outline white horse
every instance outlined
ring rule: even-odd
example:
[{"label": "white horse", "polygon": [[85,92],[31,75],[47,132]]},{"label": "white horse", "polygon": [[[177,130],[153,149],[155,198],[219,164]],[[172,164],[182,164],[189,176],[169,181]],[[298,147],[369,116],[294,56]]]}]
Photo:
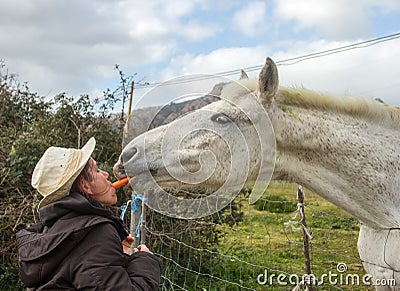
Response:
[{"label": "white horse", "polygon": [[[276,66],[272,60],[268,58],[259,75],[258,82],[245,82],[246,89],[240,86],[228,86],[222,93],[222,99],[203,108],[201,115],[189,114],[171,123],[152,130],[136,138],[125,147],[118,162],[114,168],[114,174],[120,178],[125,176],[138,177],[145,171],[150,171],[155,180],[159,185],[172,188],[202,186],[207,189],[219,187],[230,172],[234,172],[238,178],[241,173],[247,173],[246,182],[255,180],[262,165],[260,161],[260,143],[256,133],[259,114],[267,114],[271,122],[275,135],[276,147],[276,158],[272,178],[294,182],[303,185],[360,220],[361,226],[358,243],[359,255],[366,272],[372,276],[378,290],[396,290],[400,284],[400,116],[399,109],[371,100],[346,96],[332,96],[302,89],[278,88],[278,74]],[[180,124],[190,127],[205,121],[213,124],[215,130],[227,135],[239,129],[247,143],[248,151],[242,154],[243,159],[248,159],[241,167],[235,164],[224,140],[207,131],[198,130],[184,136],[178,146],[163,144],[163,135],[175,124]],[[199,179],[199,183],[184,183],[175,177],[167,167],[184,168],[188,175],[198,173],[206,163],[212,163],[215,170],[213,174]],[[378,286],[382,279],[394,279],[397,286]],[[174,160],[168,155],[162,155],[162,147],[166,147],[168,153],[176,153],[179,158]],[[255,96],[262,105],[264,112],[254,106],[251,96]],[[201,154],[210,149],[214,154],[214,159],[207,159]],[[130,170],[126,171],[128,164]]]}]

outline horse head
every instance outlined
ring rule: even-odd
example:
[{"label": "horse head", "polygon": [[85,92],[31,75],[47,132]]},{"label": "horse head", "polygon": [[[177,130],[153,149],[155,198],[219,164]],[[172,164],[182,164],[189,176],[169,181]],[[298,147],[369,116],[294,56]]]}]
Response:
[{"label": "horse head", "polygon": [[[250,80],[242,73],[241,79],[237,82],[233,82],[225,86],[221,93],[220,100],[206,106],[169,123],[146,132],[132,140],[123,150],[117,163],[114,167],[114,173],[117,178],[130,177],[132,185],[136,191],[141,192],[151,189],[183,189],[189,191],[199,191],[220,196],[228,192],[237,194],[246,185],[256,185],[252,198],[254,201],[263,193],[269,182],[273,172],[275,157],[275,138],[266,108],[271,104],[278,89],[278,75],[275,63],[268,57],[260,75],[258,83]],[[232,193],[229,198],[235,197]]]}]

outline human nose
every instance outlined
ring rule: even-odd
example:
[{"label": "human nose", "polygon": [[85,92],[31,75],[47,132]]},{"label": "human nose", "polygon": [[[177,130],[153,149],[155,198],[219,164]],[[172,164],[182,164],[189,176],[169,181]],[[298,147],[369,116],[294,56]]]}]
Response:
[{"label": "human nose", "polygon": [[103,170],[101,170],[101,172],[105,177],[107,180],[109,177],[109,173]]}]

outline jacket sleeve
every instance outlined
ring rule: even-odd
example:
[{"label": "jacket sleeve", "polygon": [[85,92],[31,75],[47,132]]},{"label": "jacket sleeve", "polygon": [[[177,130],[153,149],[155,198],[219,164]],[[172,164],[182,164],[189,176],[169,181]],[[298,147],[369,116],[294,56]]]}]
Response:
[{"label": "jacket sleeve", "polygon": [[161,263],[157,257],[151,254],[139,252],[130,256],[123,253],[121,242],[117,232],[111,223],[103,223],[94,227],[80,243],[76,251],[75,262],[71,264],[71,277],[74,287],[78,289],[92,288],[96,290],[158,290],[161,273]]},{"label": "jacket sleeve", "polygon": [[129,261],[127,271],[133,286],[140,290],[141,286],[148,286],[143,290],[158,290],[159,286],[162,269],[162,264],[160,260],[154,255],[149,253],[143,252],[136,252],[129,257]]}]

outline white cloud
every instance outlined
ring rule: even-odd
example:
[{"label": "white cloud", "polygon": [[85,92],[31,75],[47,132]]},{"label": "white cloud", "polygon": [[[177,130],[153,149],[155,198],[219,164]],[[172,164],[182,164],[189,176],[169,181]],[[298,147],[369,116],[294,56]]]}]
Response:
[{"label": "white cloud", "polygon": [[395,11],[400,11],[400,2],[397,0],[388,0],[384,1],[378,0],[367,0],[366,3],[366,4],[376,8],[380,8],[381,9],[386,13],[391,13]]},{"label": "white cloud", "polygon": [[190,41],[197,42],[203,41],[203,40],[215,35],[218,30],[219,30],[217,26],[212,24],[204,24],[200,23],[197,21],[189,21],[184,27],[180,27],[180,32],[179,30],[178,34],[184,36],[184,38]]},{"label": "white cloud", "polygon": [[265,2],[257,1],[255,2],[251,2],[247,4],[247,6],[236,11],[233,17],[233,25],[236,30],[240,32],[249,37],[252,37],[260,34],[267,29],[267,24],[266,9],[267,7]]},{"label": "white cloud", "polygon": [[350,1],[342,0],[328,0],[324,1],[314,0],[305,0],[301,1],[291,0],[276,0],[276,18],[288,21],[292,20],[296,21],[294,27],[299,26],[298,28],[308,28],[315,29],[326,37],[333,39],[355,37],[360,36],[368,32],[370,23],[368,17],[370,6],[366,5],[366,1],[354,0]]},{"label": "white cloud", "polygon": [[207,22],[202,23],[187,17],[202,5],[194,1],[126,1],[112,2],[103,0],[85,1],[72,0],[68,1],[58,1],[40,0],[33,3],[20,0],[6,1],[0,1],[0,38],[2,42],[0,49],[0,58],[4,60],[10,70],[19,74],[22,81],[28,80],[32,90],[44,94],[66,91],[71,94],[78,94],[93,91],[93,86],[102,86],[113,72],[114,64],[121,64],[124,69],[146,65],[152,65],[169,59],[178,48],[176,44],[180,41],[194,42],[203,40],[215,34],[218,26]]},{"label": "white cloud", "polygon": [[[396,78],[400,73],[400,61],[394,57],[400,54],[400,40],[392,41],[364,48],[352,50],[319,58],[307,60],[293,65],[285,66],[279,66],[280,78],[281,84],[285,86],[303,86],[307,88],[323,92],[327,92],[340,95],[344,94],[364,97],[368,99],[379,97],[389,104],[396,105],[400,105],[400,100],[397,93],[400,91],[400,81]],[[335,42],[319,41],[310,43],[300,42],[294,43],[292,48],[288,51],[275,53],[274,57],[278,60],[286,59],[294,56],[321,50],[334,48],[351,44],[348,42]]]},{"label": "white cloud", "polygon": [[395,0],[384,1],[374,0],[354,0],[350,1],[344,0],[327,0],[323,1],[315,0],[304,0],[300,1],[294,0],[275,0],[276,8],[276,19],[286,21],[294,21],[292,26],[294,30],[304,29],[305,28],[314,30],[323,36],[330,39],[350,39],[356,37],[360,37],[364,36],[372,31],[372,20],[374,15],[378,13],[389,13],[395,11],[400,11],[400,2]]},{"label": "white cloud", "polygon": [[216,83],[225,82],[238,79],[240,75],[239,71],[225,77],[222,77],[214,74],[235,69],[241,69],[250,65],[256,65],[265,61],[266,56],[270,54],[268,46],[261,46],[252,47],[230,48],[217,49],[207,54],[200,54],[196,55],[188,54],[184,54],[174,57],[170,62],[166,69],[162,71],[156,79],[168,82],[177,78],[180,80],[195,77],[196,81],[185,82],[180,82],[176,85],[170,85],[152,89],[148,91],[138,90],[135,97],[139,103],[134,106],[144,107],[153,104],[162,105],[172,101],[172,98],[192,93],[202,92],[205,94],[209,92]]},{"label": "white cloud", "polygon": [[209,74],[221,72],[234,69],[240,69],[263,62],[268,54],[269,49],[265,44],[260,46],[252,47],[222,48],[214,50],[208,54],[201,54],[194,56],[190,54],[186,54],[174,57],[171,61],[167,69],[162,73],[162,79],[167,79],[178,76],[196,73],[207,73]]},{"label": "white cloud", "polygon": [[[400,100],[397,93],[400,89],[400,82],[397,77],[400,73],[400,62],[394,57],[400,54],[400,40],[394,40],[382,44],[303,61],[296,64],[279,66],[280,80],[282,86],[303,86],[310,89],[340,95],[345,94],[364,97],[368,99],[379,97],[389,104],[400,105]],[[273,51],[267,46],[262,46],[242,48],[232,48],[218,49],[207,54],[192,55],[186,54],[176,57],[171,61],[167,69],[163,71],[159,79],[166,80],[176,76],[198,73],[218,73],[234,69],[239,69],[255,65],[262,65],[266,57],[270,56],[276,61],[282,60],[319,51],[335,48],[351,44],[350,42],[326,41],[309,42],[305,41],[294,41],[287,50]],[[251,78],[257,78],[259,70],[248,72]],[[228,77],[233,79],[239,77],[238,71],[237,76],[233,75]]]},{"label": "white cloud", "polygon": [[122,16],[132,38],[138,39],[146,41],[151,39],[161,41],[166,41],[180,37],[189,41],[200,41],[215,34],[217,30],[216,25],[191,19],[186,19],[188,15],[192,15],[196,9],[201,9],[201,5],[206,5],[198,1],[187,1],[175,0],[173,1],[152,1],[140,2],[140,4],[132,6],[132,3],[128,1],[122,3],[119,12],[122,12]]}]

